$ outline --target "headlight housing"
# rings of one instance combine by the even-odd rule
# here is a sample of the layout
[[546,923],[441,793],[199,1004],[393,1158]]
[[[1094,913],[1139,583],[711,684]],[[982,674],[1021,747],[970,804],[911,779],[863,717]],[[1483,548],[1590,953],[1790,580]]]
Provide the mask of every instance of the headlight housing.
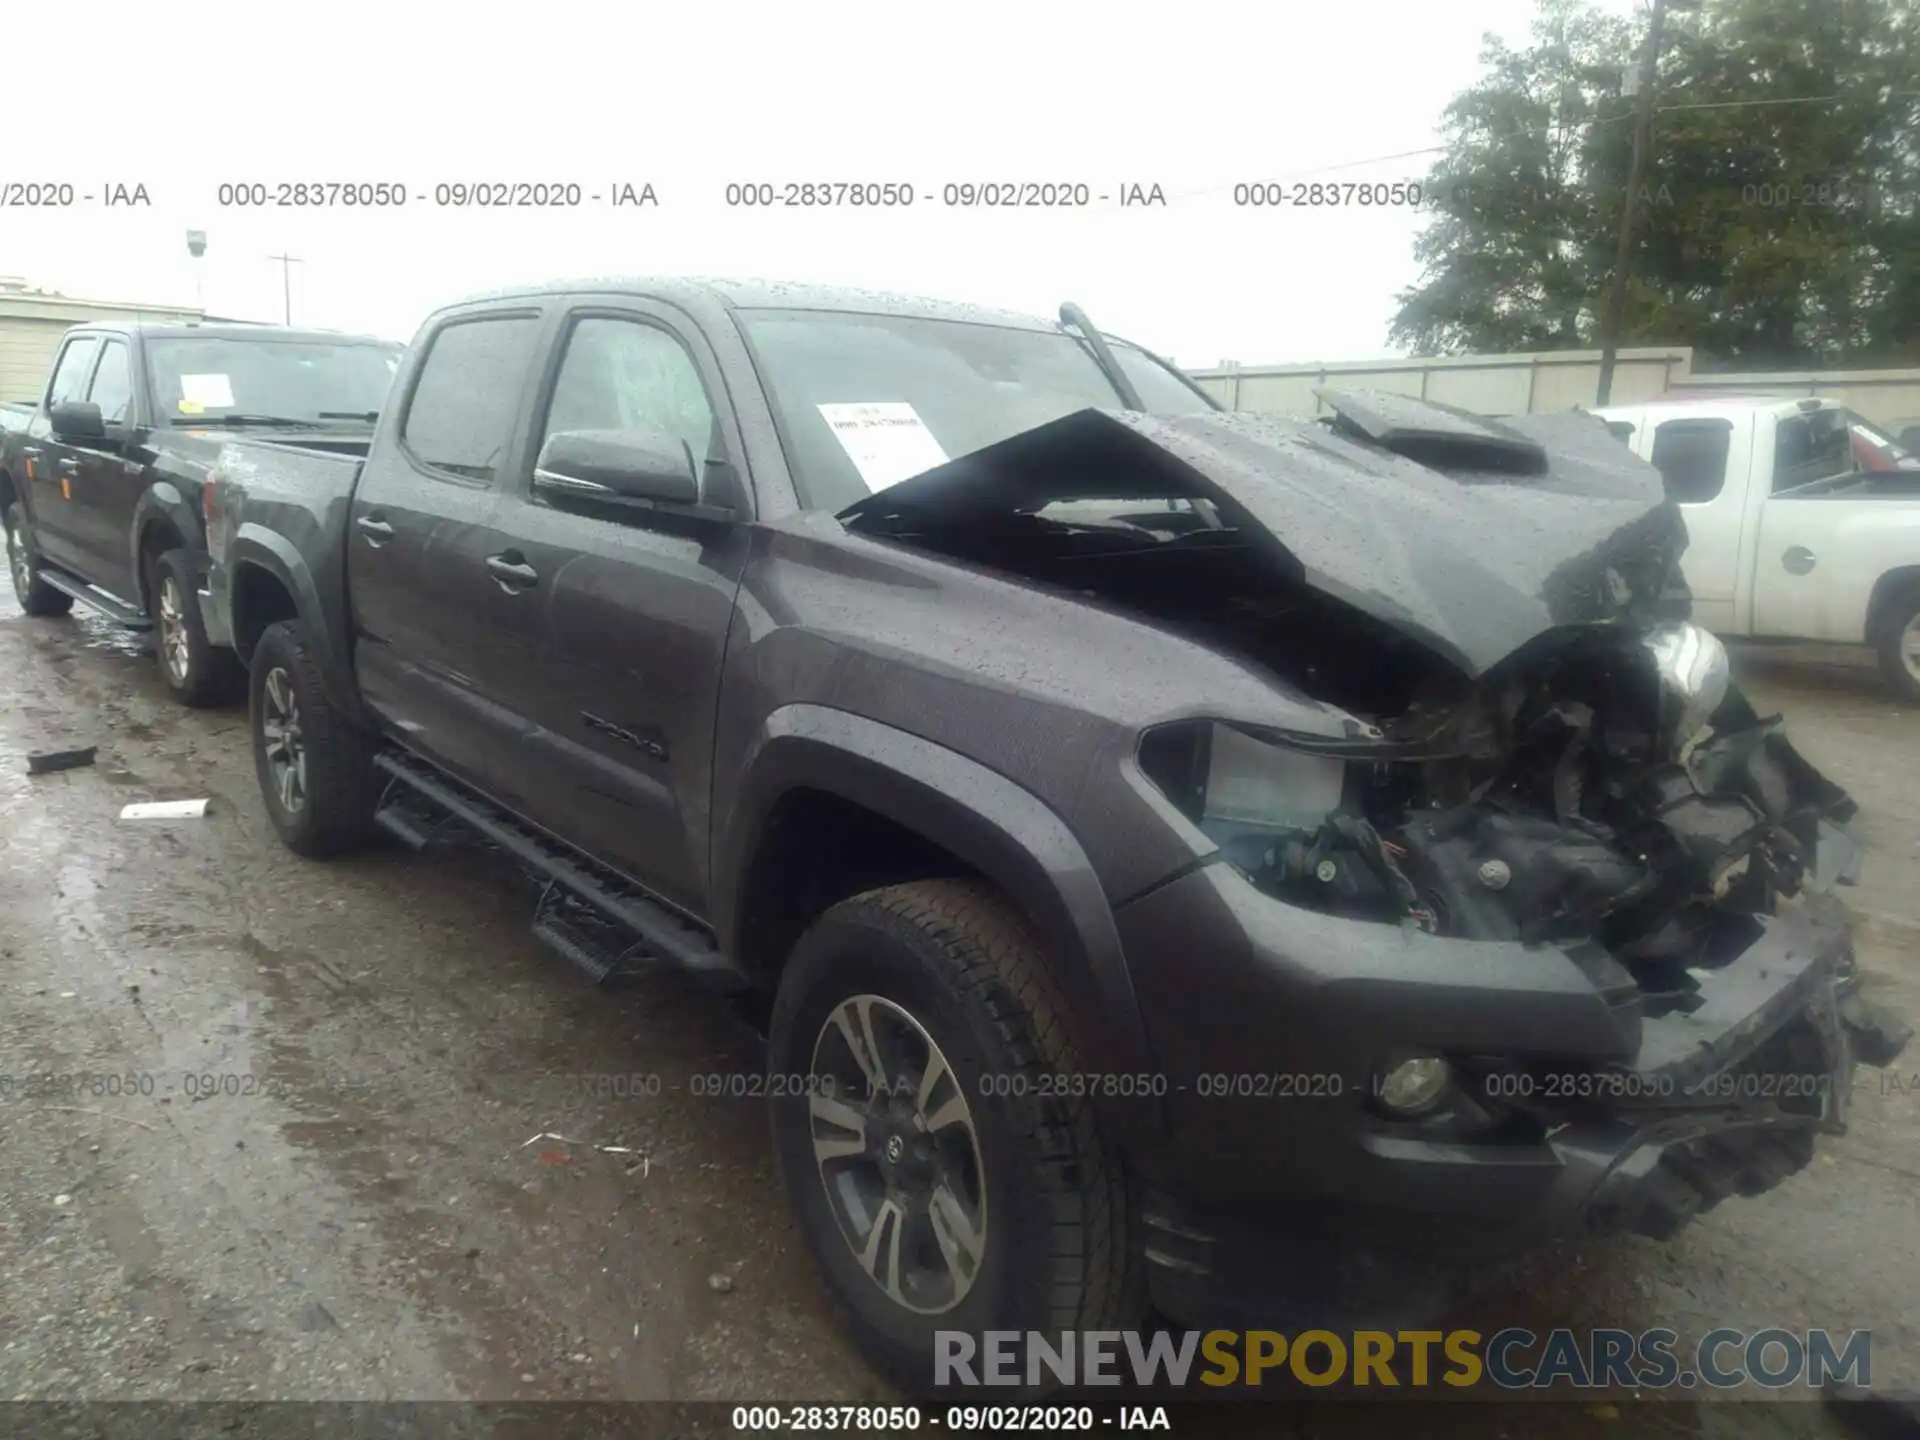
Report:
[[1138,759],[1143,772],[1259,889],[1291,903],[1362,919],[1428,925],[1433,916],[1397,864],[1393,851],[1363,816],[1376,808],[1362,798],[1386,788],[1414,784],[1411,767],[1364,757],[1364,743],[1348,746],[1352,754],[1323,753],[1312,748],[1317,742],[1332,751],[1338,744],[1303,738],[1297,743],[1254,728],[1215,719],[1158,726],[1142,735]]
[[1212,721],[1160,727],[1142,738],[1141,766],[1172,801],[1216,843],[1225,846],[1238,839],[1317,830],[1340,805],[1345,792],[1346,761],[1284,746],[1227,723]]

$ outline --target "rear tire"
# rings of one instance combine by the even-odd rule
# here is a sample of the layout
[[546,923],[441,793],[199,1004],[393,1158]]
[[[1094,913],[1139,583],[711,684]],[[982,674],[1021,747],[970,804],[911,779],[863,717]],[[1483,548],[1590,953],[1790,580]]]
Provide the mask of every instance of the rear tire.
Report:
[[164,682],[175,699],[192,708],[207,708],[226,704],[241,693],[242,669],[232,649],[213,645],[208,639],[198,601],[197,566],[189,552],[176,548],[151,559],[147,576],[150,614],[154,624],[156,658]]
[[17,501],[7,506],[3,517],[9,569],[16,598],[27,616],[50,618],[68,615],[73,605],[73,598],[49,585],[39,577],[29,524],[23,507]]
[[250,669],[249,718],[258,779],[268,815],[283,842],[296,853],[315,858],[339,854],[361,847],[371,838],[377,790],[371,737],[333,707],[298,622],[279,622],[267,628],[256,645]]
[[[936,1332],[1041,1331],[1133,1328],[1146,1314],[1144,1273],[1119,1157],[1101,1133],[1089,1098],[1048,1080],[1080,1069],[1064,1023],[1067,1011],[1040,945],[1021,917],[984,884],[941,879],[890,886],[831,907],[800,939],[781,978],[771,1021],[769,1072],[774,1138],[790,1199],[816,1263],[861,1348],[880,1369],[912,1394],[938,1391]],[[862,1058],[867,1036],[875,1037],[882,1086]]]
[[1890,608],[1883,627],[1878,650],[1881,667],[1886,683],[1896,696],[1909,703],[1920,704],[1920,586],[1908,589]]

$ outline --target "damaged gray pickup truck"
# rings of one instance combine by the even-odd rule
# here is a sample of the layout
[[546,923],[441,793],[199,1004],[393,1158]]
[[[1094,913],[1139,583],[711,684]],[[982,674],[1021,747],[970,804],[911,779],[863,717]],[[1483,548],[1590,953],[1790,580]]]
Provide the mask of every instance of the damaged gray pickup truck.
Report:
[[1858,996],[1848,927],[1832,889],[1854,877],[1853,808],[1731,684],[1719,642],[1686,620],[1682,525],[1655,472],[1580,413],[1494,422],[1391,396],[1329,392],[1324,422],[1224,414],[1172,368],[1063,307],[1060,322],[871,294],[721,283],[606,281],[512,290],[440,310],[415,339],[364,462],[255,443],[232,446],[206,493],[214,594],[251,669],[251,723],[264,801],[281,836],[302,854],[338,853],[381,829],[417,848],[457,829],[480,834],[540,880],[535,931],[593,974],[664,965],[747,999],[768,1024],[772,1134],[804,1236],[868,1354],[912,1385],[929,1380],[937,1331],[1120,1329],[1158,1310],[1192,1325],[1354,1314],[1436,1259],[1476,1266],[1568,1234],[1670,1234],[1707,1205],[1777,1186],[1843,1123],[1854,1062],[1889,1063],[1906,1036]]

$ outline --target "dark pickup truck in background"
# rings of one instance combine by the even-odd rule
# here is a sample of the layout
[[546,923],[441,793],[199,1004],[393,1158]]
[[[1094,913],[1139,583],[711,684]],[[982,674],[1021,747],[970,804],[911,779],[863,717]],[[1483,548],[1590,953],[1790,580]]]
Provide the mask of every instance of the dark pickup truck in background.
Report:
[[1890,1062],[1905,1034],[1859,995],[1838,885],[1857,873],[1849,801],[1746,704],[1676,581],[1686,532],[1656,473],[1584,414],[1486,420],[1400,397],[1328,391],[1326,422],[1221,413],[1176,371],[1063,307],[1060,321],[807,287],[613,281],[520,289],[444,308],[416,336],[365,460],[236,445],[207,494],[213,602],[250,665],[251,728],[262,795],[278,834],[301,854],[335,854],[383,830],[412,846],[475,831],[539,879],[535,931],[591,973],[667,965],[743,999],[768,1025],[766,1092],[788,1194],[822,1273],[871,1358],[915,1388],[931,1382],[938,1331],[1121,1329],[1149,1303],[1191,1325],[1392,1312],[1416,1272],[1466,1269],[1571,1232],[1669,1234],[1723,1197],[1772,1189],[1843,1123],[1854,1061]]
[[4,517],[9,568],[19,601],[30,616],[64,615],[77,600],[132,628],[154,631],[160,669],[170,690],[186,704],[213,704],[233,691],[237,670],[224,633],[208,626],[199,600],[206,578],[200,495],[213,459],[228,440],[240,433],[325,451],[363,454],[402,347],[371,337],[250,325],[133,325],[79,326],[66,335],[36,406],[6,418],[0,444],[0,516]]

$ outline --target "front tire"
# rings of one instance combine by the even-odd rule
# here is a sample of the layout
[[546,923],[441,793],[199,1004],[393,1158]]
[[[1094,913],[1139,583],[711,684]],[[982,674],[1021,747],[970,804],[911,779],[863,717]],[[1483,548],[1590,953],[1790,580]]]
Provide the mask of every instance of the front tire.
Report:
[[1910,589],[1896,601],[1886,619],[1878,648],[1880,663],[1885,681],[1894,694],[1908,703],[1920,704],[1920,587]]
[[207,636],[198,601],[197,566],[188,551],[177,549],[160,554],[151,563],[148,575],[149,607],[154,626],[156,656],[164,683],[176,701],[193,708],[209,708],[227,703],[240,689],[241,668],[237,657],[230,649],[213,645]]
[[343,853],[362,846],[371,836],[376,787],[371,738],[330,704],[319,669],[296,621],[271,625],[256,644],[250,669],[249,716],[258,779],[268,815],[283,842],[296,853],[315,858]]
[[6,507],[3,518],[9,570],[16,597],[26,615],[43,618],[64,616],[70,612],[74,602],[72,597],[52,587],[39,577],[28,521],[23,507],[16,501]]
[[1078,1070],[1063,1002],[1038,941],[1020,916],[989,888],[966,880],[927,880],[867,892],[827,910],[801,938],[781,978],[772,1016],[769,1055],[774,1137],[788,1192],[812,1254],[860,1346],[883,1372],[913,1393],[932,1392],[939,1384],[937,1332],[1042,1331],[1131,1328],[1146,1316],[1144,1277],[1119,1158],[1099,1130],[1090,1100],[1051,1080]]

